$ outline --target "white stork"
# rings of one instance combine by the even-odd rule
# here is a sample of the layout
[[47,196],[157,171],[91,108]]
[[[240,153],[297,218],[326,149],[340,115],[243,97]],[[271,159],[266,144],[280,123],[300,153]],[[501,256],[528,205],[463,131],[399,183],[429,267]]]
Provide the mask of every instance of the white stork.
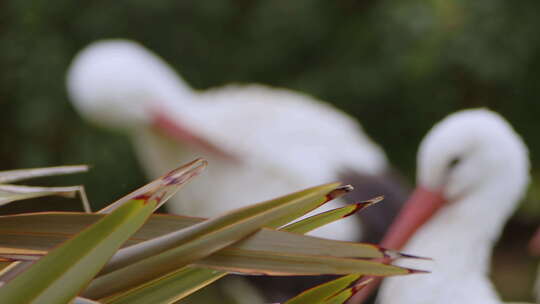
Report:
[[[529,164],[527,148],[521,139],[507,122],[497,114],[484,109],[462,111],[451,115],[435,126],[422,142],[418,155],[418,187],[390,229],[388,235],[383,242],[384,246],[399,249],[406,243],[405,252],[434,258],[430,274],[386,279],[379,294],[378,304],[444,304],[448,303],[471,304],[498,304],[502,302],[488,277],[491,251],[506,221],[513,212],[529,183]],[[403,265],[425,269],[427,262],[403,261]]]
[[[123,130],[130,134],[142,163],[152,179],[180,164],[201,156],[210,161],[207,172],[178,194],[168,206],[170,212],[196,216],[211,217],[236,208],[261,201],[317,184],[338,180],[345,176],[361,177],[360,188],[375,186],[371,194],[387,196],[387,201],[393,197],[396,203],[388,202],[370,212],[384,211],[390,217],[397,212],[403,191],[383,177],[389,170],[384,152],[368,138],[355,120],[328,104],[301,93],[259,85],[232,85],[204,91],[193,90],[161,59],[137,43],[125,40],[106,40],[91,44],[75,56],[67,75],[67,87],[71,101],[82,116],[101,126]],[[358,240],[360,228],[355,217],[319,229],[315,234],[333,239]],[[380,213],[368,215],[375,225],[385,225]],[[335,208],[339,201],[324,208]]]

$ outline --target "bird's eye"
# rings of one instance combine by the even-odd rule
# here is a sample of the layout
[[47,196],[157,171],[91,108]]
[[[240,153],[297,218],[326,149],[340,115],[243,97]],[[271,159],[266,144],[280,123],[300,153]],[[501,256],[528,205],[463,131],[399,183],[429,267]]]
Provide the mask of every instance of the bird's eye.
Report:
[[450,170],[454,169],[460,162],[462,160],[458,157],[454,157],[453,160],[452,158],[448,165],[448,169]]

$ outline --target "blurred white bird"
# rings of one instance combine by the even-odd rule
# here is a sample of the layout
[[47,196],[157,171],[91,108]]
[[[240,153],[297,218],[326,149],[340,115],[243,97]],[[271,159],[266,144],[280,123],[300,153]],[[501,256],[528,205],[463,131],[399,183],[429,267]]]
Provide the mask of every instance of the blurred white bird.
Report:
[[[81,115],[100,126],[124,130],[131,135],[143,165],[152,179],[180,164],[201,156],[209,160],[208,170],[188,187],[182,190],[167,207],[170,212],[194,216],[211,217],[239,207],[269,199],[316,184],[351,178],[359,180],[356,188],[371,190],[370,195],[386,195],[387,201],[367,215],[371,223],[368,234],[375,240],[380,236],[380,227],[374,229],[370,227],[386,225],[380,217],[391,218],[397,211],[405,191],[384,176],[390,171],[384,152],[364,134],[360,125],[349,116],[329,105],[304,94],[258,85],[232,85],[200,92],[192,89],[161,59],[137,43],[124,40],[106,40],[91,44],[75,56],[67,75],[67,89],[72,102]],[[316,235],[335,239],[358,240],[360,229],[357,218],[349,218],[314,231]],[[326,209],[337,207],[341,201],[324,207]]]
[[[502,303],[488,277],[492,249],[505,223],[524,194],[529,182],[529,164],[527,148],[521,139],[504,119],[491,111],[480,109],[462,111],[449,116],[431,130],[421,144],[418,156],[418,187],[390,229],[382,245],[399,250],[405,243],[404,252],[434,258],[430,274],[386,279],[379,294],[378,303],[423,304],[444,303],[477,304]],[[427,262],[403,261],[400,265],[425,269]]]

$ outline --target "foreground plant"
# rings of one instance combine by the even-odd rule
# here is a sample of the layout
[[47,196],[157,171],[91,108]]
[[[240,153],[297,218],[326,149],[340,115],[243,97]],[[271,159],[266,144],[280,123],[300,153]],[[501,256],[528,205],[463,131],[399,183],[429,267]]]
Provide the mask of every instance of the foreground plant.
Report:
[[[323,213],[290,225],[286,224],[327,202],[351,190],[350,186],[342,187],[338,184],[328,184],[312,188],[234,211],[212,219],[206,219],[169,215],[151,215],[160,206],[184,184],[206,167],[206,161],[196,160],[137,190],[96,213],[58,212],[38,213],[0,217],[0,257],[3,268],[0,272],[0,303],[66,303],[74,299],[82,303],[89,299],[103,303],[172,303],[226,275],[228,271],[247,274],[292,275],[351,274],[357,277],[363,274],[382,276],[406,274],[414,271],[405,268],[384,264],[372,259],[397,258],[401,255],[374,245],[334,241],[305,236],[301,234],[353,213],[372,203],[364,202]],[[329,295],[335,300],[347,297],[345,293]]]
[[78,165],[74,166],[65,166],[27,169],[4,171],[0,171],[0,206],[16,201],[27,199],[53,195],[73,198],[78,192],[83,203],[83,206],[86,212],[91,212],[90,207],[83,186],[51,187],[42,187],[18,185],[11,184],[11,183],[39,177],[79,173],[88,171],[88,167],[84,165]]

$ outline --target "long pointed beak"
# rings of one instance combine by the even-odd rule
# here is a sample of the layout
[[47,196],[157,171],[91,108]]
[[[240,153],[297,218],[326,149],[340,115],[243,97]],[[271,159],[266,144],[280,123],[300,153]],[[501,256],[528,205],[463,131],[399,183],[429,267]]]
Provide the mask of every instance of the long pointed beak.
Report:
[[405,204],[400,212],[387,232],[381,243],[381,246],[391,249],[400,250],[421,226],[426,222],[444,205],[445,201],[441,193],[432,191],[422,187],[417,187],[413,193]]
[[151,123],[154,128],[172,139],[192,145],[212,154],[231,161],[239,161],[238,157],[219,147],[207,139],[201,136],[180,122],[171,118],[171,117],[161,111],[151,111],[152,120]]
[[530,241],[529,244],[529,250],[530,254],[536,256],[540,256],[540,228],[538,228],[533,237]]

